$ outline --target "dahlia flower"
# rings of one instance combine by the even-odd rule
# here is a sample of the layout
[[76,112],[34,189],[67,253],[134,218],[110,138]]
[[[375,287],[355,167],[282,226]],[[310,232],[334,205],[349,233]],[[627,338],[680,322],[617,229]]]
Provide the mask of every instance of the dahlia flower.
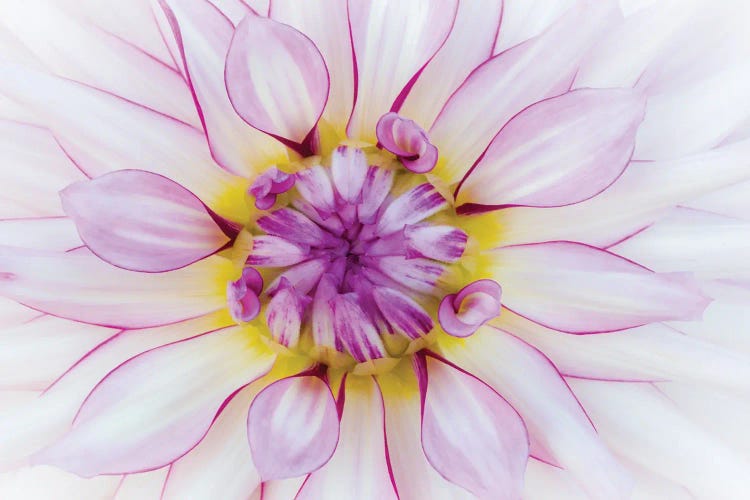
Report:
[[0,2],[1,175],[0,346],[0,498],[350,499],[749,498],[750,345],[747,334],[750,233],[750,70],[747,37],[748,10],[738,2],[561,0],[160,0],[153,1],[29,0]]

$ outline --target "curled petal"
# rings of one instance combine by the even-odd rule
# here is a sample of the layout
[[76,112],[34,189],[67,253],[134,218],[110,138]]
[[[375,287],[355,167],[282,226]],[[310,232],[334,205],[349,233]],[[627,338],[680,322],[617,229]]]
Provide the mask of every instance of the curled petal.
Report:
[[441,302],[438,311],[438,317],[442,328],[451,335],[458,337],[465,337],[471,335],[482,325],[500,314],[501,306],[501,287],[496,281],[486,279],[473,282],[465,287],[456,294],[446,295]]
[[308,375],[286,378],[273,383],[258,394],[249,409],[247,420],[248,439],[254,462],[263,481],[289,478],[311,473],[324,465],[334,453],[339,436],[339,423],[336,405],[330,387],[317,376]]
[[381,146],[398,157],[406,168],[416,173],[426,173],[433,169],[437,161],[438,155],[437,148],[431,144],[424,130],[412,120],[402,118],[396,113],[391,112],[382,116],[378,122],[376,128],[377,139]]
[[270,134],[298,144],[302,143],[315,126],[324,109],[329,90],[329,76],[324,60],[314,43],[294,28],[267,18],[250,14],[245,17],[236,30],[227,54],[225,74],[227,88],[232,104],[239,115],[252,126]]
[[64,210],[75,222],[82,239],[91,250],[105,261],[125,269],[146,272],[162,272],[181,268],[213,253],[229,241],[203,203],[192,193],[178,184],[158,174],[135,170],[122,170],[110,173],[89,181],[75,183],[63,190],[61,196]]
[[277,194],[283,193],[291,189],[295,182],[295,177],[279,170],[275,167],[271,167],[265,172],[256,178],[250,187],[248,192],[256,199],[255,204],[256,208],[263,210],[271,208],[275,203]]
[[427,459],[438,472],[449,480],[467,489],[480,498],[516,499],[521,497],[524,473],[529,454],[528,436],[522,419],[511,405],[492,389],[478,379],[430,357],[420,362],[426,363],[426,374],[423,370],[420,379],[420,388],[423,398],[422,421],[422,444]]
[[227,288],[227,300],[230,313],[234,320],[240,322],[247,322],[252,320],[259,314],[261,305],[260,304],[259,295],[263,286],[263,279],[258,271],[250,267],[245,267],[242,272],[242,276],[237,280],[228,283]]

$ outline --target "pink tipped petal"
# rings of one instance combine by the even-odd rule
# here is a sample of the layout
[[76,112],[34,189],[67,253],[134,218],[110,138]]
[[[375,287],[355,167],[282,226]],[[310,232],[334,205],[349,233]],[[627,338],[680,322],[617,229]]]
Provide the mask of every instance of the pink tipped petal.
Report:
[[79,182],[68,187],[61,192],[64,210],[75,222],[82,239],[90,249],[104,260],[118,267],[143,272],[163,272],[183,267],[213,253],[230,240],[219,228],[203,203],[192,193],[178,184],[157,174],[134,170],[123,170],[110,173],[90,181]]
[[338,240],[304,215],[297,211],[289,208],[282,208],[262,217],[257,221],[257,225],[268,234],[285,238],[299,244],[318,246],[334,245]]
[[355,203],[361,200],[362,189],[368,172],[367,158],[362,150],[358,148],[344,146],[340,146],[333,153],[331,163],[331,171],[335,188],[339,195],[348,203]]
[[391,189],[393,182],[393,171],[374,166],[370,166],[368,170],[364,183],[362,191],[362,200],[357,209],[358,219],[364,224],[371,224],[375,221],[376,215]]
[[431,142],[436,145],[445,161],[435,171],[448,185],[459,181],[485,150],[499,130],[515,115],[527,106],[546,98],[564,93],[568,90],[576,70],[578,62],[609,23],[613,10],[609,2],[593,3],[579,2],[539,36],[519,44],[487,61],[475,69],[449,99],[428,132]]
[[482,158],[458,189],[456,205],[478,206],[482,209],[515,206],[551,207],[576,203],[595,196],[614,182],[626,168],[633,150],[636,131],[643,118],[645,103],[644,97],[630,90],[588,89],[575,91],[533,105],[518,114],[497,135]]
[[297,500],[317,500],[322,498],[372,500],[397,500],[397,496],[390,472],[390,465],[384,432],[384,412],[382,394],[372,377],[346,376],[343,391],[344,399],[337,402],[343,406],[339,441],[333,456],[323,467],[309,475],[296,496]]
[[373,359],[385,357],[387,353],[377,330],[360,306],[356,297],[348,295],[339,295],[329,301],[333,316],[334,331],[339,340],[356,361],[363,362]]
[[465,287],[456,294],[445,295],[440,304],[438,311],[438,318],[441,326],[446,333],[458,337],[466,337],[474,333],[482,325],[500,314],[501,306],[501,286],[495,281],[486,279],[473,282]]
[[[427,63],[444,43],[454,23],[458,2],[454,0],[413,0],[378,2],[374,3],[349,0],[348,5],[349,22],[355,60],[356,76],[356,102],[347,130],[350,137],[374,142],[376,123],[381,116],[389,111],[397,111],[408,91],[412,79]],[[398,29],[393,23],[398,20]]]
[[247,322],[252,320],[259,314],[261,306],[259,296],[263,286],[263,279],[258,271],[250,267],[244,267],[241,277],[237,280],[227,284],[227,295],[228,307],[231,315],[234,320],[240,322]]
[[316,345],[332,348],[336,347],[336,340],[334,328],[334,321],[333,310],[329,302],[336,297],[338,292],[335,279],[331,274],[326,274],[320,280],[314,296],[312,308],[312,334]]
[[438,279],[444,270],[443,265],[427,259],[417,258],[410,259],[400,256],[386,256],[374,259],[374,263],[381,272],[395,281],[408,288],[425,293],[429,293],[433,292]]
[[[252,128],[237,115],[228,97],[224,80],[224,68],[226,55],[234,32],[234,25],[217,7],[207,0],[160,0],[180,52],[180,57],[186,69],[186,75],[207,136],[210,149],[216,161],[226,169],[238,175],[247,176],[259,167],[279,158],[287,158],[283,145],[266,134]],[[250,10],[239,0],[232,0],[237,6],[226,10],[243,17]]]
[[295,347],[299,341],[300,332],[302,321],[305,311],[311,300],[283,280],[280,288],[269,302],[266,312],[266,322],[274,340],[287,347]]
[[354,85],[353,62],[346,3],[340,0],[309,0],[302,2],[295,0],[274,0],[269,16],[273,19],[292,26],[310,38],[318,48],[326,62],[330,76],[330,93],[323,116],[337,131],[344,135],[346,124],[350,116],[354,98]]
[[440,193],[430,183],[424,183],[401,195],[388,206],[376,224],[376,234],[381,235],[389,234],[402,229],[404,225],[417,223],[443,209],[446,205],[446,201]]
[[339,435],[339,421],[335,402],[330,387],[317,376],[296,376],[275,382],[259,393],[250,407],[247,419],[248,438],[254,462],[263,481],[289,478],[311,473],[324,465],[334,453]]
[[397,156],[408,169],[416,173],[426,173],[433,169],[437,161],[437,149],[430,143],[424,130],[412,120],[401,118],[397,113],[389,112],[382,116],[376,125],[376,133],[379,144],[388,151]]
[[416,339],[429,333],[433,327],[433,322],[429,315],[421,306],[408,296],[396,290],[384,287],[378,287],[373,290],[373,297],[378,307],[382,313],[386,321],[397,331],[402,332],[407,338]]
[[450,263],[459,260],[464,251],[468,237],[464,231],[451,226],[424,224],[405,225],[404,232],[406,247],[406,258],[424,257]]
[[490,57],[500,26],[501,17],[505,17],[503,0],[474,0],[470,2],[459,2],[455,23],[446,42],[420,75],[406,99],[400,112],[403,116],[409,116],[426,128],[431,126],[441,107],[461,84],[473,69]]
[[495,251],[497,262],[494,273],[498,282],[503,283],[506,304],[509,309],[545,326],[570,333],[596,333],[623,329],[659,321],[678,320],[691,320],[699,318],[710,301],[700,291],[695,281],[688,275],[677,273],[657,273],[612,253],[582,244],[570,242],[549,242],[500,248]]
[[296,187],[300,195],[312,205],[321,215],[325,216],[335,211],[335,203],[333,187],[327,172],[323,167],[318,165],[300,172],[296,174],[297,178]]
[[426,360],[427,378],[421,388],[423,396],[422,431],[422,444],[427,459],[438,472],[452,482],[465,488],[480,498],[507,499],[519,499],[522,490],[524,473],[529,454],[528,436],[523,422],[513,407],[493,390],[478,379],[430,357]]
[[206,433],[228,395],[267,372],[273,364],[274,356],[257,351],[248,341],[246,332],[239,328],[230,328],[154,349],[129,360],[110,373],[94,389],[83,404],[70,431],[59,441],[35,456],[34,463],[54,465],[86,477],[102,474],[121,474],[154,469],[164,466],[190,450]]
[[253,237],[253,247],[252,252],[247,260],[247,265],[254,265],[262,267],[284,267],[299,263],[309,258],[309,247],[295,244],[279,236],[267,235]]
[[199,316],[226,307],[224,284],[216,287],[216,273],[226,272],[227,260],[217,257],[210,257],[181,269],[161,274],[143,273],[128,271],[109,265],[86,250],[69,253],[63,253],[5,247],[0,247],[0,294],[44,312],[73,320],[102,325],[129,328],[138,328],[161,325]]
[[261,210],[266,210],[272,207],[276,201],[276,195],[286,192],[294,186],[295,178],[293,175],[280,171],[275,167],[271,167],[253,181],[248,191],[250,195],[256,198],[255,207]]
[[316,124],[323,111],[329,93],[329,76],[324,60],[315,45],[304,35],[290,26],[249,13],[237,27],[227,55],[225,75],[228,93],[235,110],[250,125],[270,134],[298,144],[302,143]]

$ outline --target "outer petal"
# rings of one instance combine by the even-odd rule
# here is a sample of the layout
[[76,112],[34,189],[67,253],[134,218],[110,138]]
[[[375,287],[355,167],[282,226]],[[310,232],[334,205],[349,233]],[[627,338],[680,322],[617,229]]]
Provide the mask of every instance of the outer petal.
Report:
[[126,475],[122,477],[115,494],[113,500],[138,500],[144,498],[154,498],[160,496],[164,489],[166,479],[170,471],[168,466],[152,471]]
[[330,121],[338,133],[343,136],[353,106],[354,92],[353,60],[347,14],[346,0],[312,0],[301,2],[293,0],[273,0],[271,7],[270,17],[298,29],[312,40],[320,51],[329,69],[330,79],[330,93],[323,116],[324,119]]
[[586,415],[555,368],[543,355],[527,344],[505,333],[485,327],[468,339],[441,344],[442,352],[446,358],[485,382],[501,395],[519,412],[529,432],[532,455],[553,463],[569,471],[592,498],[628,498],[631,483],[629,477],[600,440]]
[[263,480],[284,479],[311,473],[324,465],[334,453],[339,435],[339,423],[335,400],[328,385],[317,376],[308,375],[285,378],[266,387],[254,400],[247,416],[247,433],[253,460]]
[[203,440],[186,455],[175,462],[171,467],[163,498],[169,500],[179,500],[187,498],[205,498],[220,497],[227,500],[246,500],[249,492],[256,488],[260,483],[260,477],[252,461],[247,444],[247,429],[246,425],[247,411],[252,399],[263,386],[265,379],[250,385],[236,394],[217,418]]
[[460,85],[473,69],[490,57],[499,29],[504,6],[503,0],[477,0],[469,2],[459,2],[454,25],[445,43],[435,56],[426,66],[416,81],[399,112],[404,116],[408,116],[427,129],[431,126],[440,109],[450,96]]
[[608,1],[584,6],[581,2],[541,35],[496,56],[474,70],[446,103],[429,132],[430,141],[437,146],[443,159],[433,171],[449,184],[457,182],[482,153],[501,127],[515,114],[537,101],[567,91],[574,75],[577,63],[584,51],[607,25],[612,10]]
[[596,195],[613,183],[626,168],[633,150],[636,131],[643,117],[645,101],[641,96],[629,90],[589,90],[574,91],[533,105],[518,114],[498,133],[482,157],[459,186],[456,199],[456,205],[469,204],[457,209],[482,210],[515,206],[551,207],[576,203]]
[[494,277],[504,287],[504,303],[508,308],[545,326],[571,333],[593,333],[623,329],[658,321],[699,318],[709,301],[699,290],[691,277],[681,274],[658,274],[614,254],[585,245],[571,242],[549,242],[537,244],[504,247],[493,251],[497,263],[494,269]]
[[148,172],[132,170],[124,170],[110,173],[92,180],[74,184],[61,191],[64,210],[75,222],[82,239],[96,255],[115,266],[130,270],[146,272],[161,272],[181,268],[213,253],[230,240],[221,230],[203,203],[192,193],[178,184],[162,176]]
[[171,462],[191,449],[205,434],[228,396],[244,385],[261,376],[271,368],[274,356],[249,343],[246,330],[236,327],[161,347],[131,359],[110,373],[88,396],[75,419],[73,428],[60,441],[36,455],[34,460],[38,463],[53,464],[86,477],[102,474],[125,473],[158,468]]
[[85,172],[91,175],[99,175],[125,167],[150,171],[164,175],[189,189],[221,215],[237,214],[237,208],[220,206],[220,202],[227,199],[227,192],[236,180],[215,165],[206,146],[204,134],[191,126],[107,93],[77,83],[3,63],[0,67],[4,77],[0,81],[0,91],[34,112],[37,122],[51,130],[67,152]]
[[326,498],[350,498],[379,500],[396,499],[397,495],[390,474],[390,468],[384,433],[384,416],[382,396],[373,378],[349,376],[345,381],[345,398],[343,402],[343,414],[341,422],[339,443],[334,454],[325,466],[308,476],[297,496],[299,500]]
[[394,480],[401,498],[407,499],[426,498],[438,500],[467,500],[476,498],[466,490],[442,477],[427,460],[423,450],[420,436],[421,422],[420,395],[412,368],[407,364],[404,368],[398,367],[393,371],[378,377],[378,384],[382,391],[385,405],[386,429],[387,442]]
[[251,14],[245,17],[236,30],[227,55],[226,66],[226,85],[234,108],[245,121],[256,128],[278,137],[300,144],[315,126],[324,109],[329,91],[329,78],[325,63],[314,43],[298,31],[287,25]]
[[[207,0],[162,0],[161,2],[181,51],[181,55],[213,156],[221,166],[236,174],[247,176],[272,163],[282,163],[287,157],[285,148],[271,137],[247,125],[236,113],[229,100],[223,76],[226,57],[234,31],[232,22]],[[236,8],[243,16],[250,10],[238,0],[234,0],[238,4]]]
[[356,69],[356,102],[347,130],[350,137],[376,143],[375,130],[378,119],[389,111],[397,111],[410,88],[412,80],[443,45],[453,25],[457,8],[457,0],[409,0],[374,2],[348,1],[348,12]]
[[0,294],[47,313],[78,321],[109,326],[132,328],[160,325],[195,317],[226,307],[225,286],[217,276],[229,275],[231,268],[229,262],[217,257],[207,259],[182,269],[163,274],[138,273],[115,268],[87,252],[61,253],[6,247],[0,247]]
[[467,489],[480,498],[512,499],[519,498],[523,485],[523,478],[529,451],[528,437],[523,422],[511,405],[481,381],[442,362],[428,357],[421,389],[423,400],[422,429],[422,443],[426,457],[439,473],[451,481]]

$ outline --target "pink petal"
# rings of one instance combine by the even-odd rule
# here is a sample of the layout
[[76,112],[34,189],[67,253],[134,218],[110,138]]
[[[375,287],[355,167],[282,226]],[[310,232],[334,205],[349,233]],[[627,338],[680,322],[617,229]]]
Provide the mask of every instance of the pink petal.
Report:
[[319,281],[313,300],[312,311],[312,334],[316,345],[332,348],[336,347],[336,338],[334,328],[334,321],[333,310],[329,303],[338,293],[336,281],[331,274],[325,274]]
[[340,146],[333,153],[331,161],[331,171],[334,185],[339,195],[348,203],[356,203],[361,199],[363,186],[368,172],[367,158],[361,149],[347,146]]
[[187,452],[205,435],[227,397],[242,386],[263,375],[271,368],[275,357],[257,350],[247,342],[246,332],[239,328],[231,328],[158,348],[133,358],[110,373],[89,395],[77,415],[72,429],[57,443],[37,454],[34,459],[35,463],[52,464],[86,477],[102,474],[129,473],[160,468]]
[[549,242],[544,243],[506,247],[494,250],[498,264],[495,269],[496,280],[503,285],[506,304],[508,308],[545,326],[571,333],[593,333],[623,329],[657,321],[697,319],[709,302],[690,277],[682,274],[662,274],[656,273],[612,253],[585,245],[571,242]]
[[458,337],[465,337],[471,335],[482,325],[500,315],[502,289],[495,280],[483,279],[471,283],[464,287],[458,293],[446,295],[440,303],[438,311],[438,318],[441,326],[446,333]]
[[[348,136],[375,143],[375,129],[378,119],[388,111],[397,111],[409,89],[412,78],[418,74],[444,43],[454,23],[457,7],[457,0],[411,0],[395,2],[375,3],[349,0],[348,11],[356,71],[356,103],[347,128]],[[392,23],[399,22],[398,28]]]
[[384,435],[384,413],[382,395],[374,380],[370,377],[347,376],[344,382],[345,398],[338,403],[343,405],[339,441],[334,454],[325,466],[309,475],[296,497],[300,500],[307,500],[325,498],[355,498],[361,500],[394,500],[398,498],[393,485],[389,470],[388,452]]
[[143,272],[161,272],[181,268],[214,253],[230,239],[223,233],[203,203],[192,193],[178,184],[157,174],[134,170],[122,170],[110,173],[90,181],[79,182],[64,189],[61,193],[64,211],[74,220],[83,241],[97,256],[118,267]]
[[292,377],[277,381],[260,392],[251,405],[247,419],[248,438],[254,462],[262,480],[284,479],[310,473],[322,467],[334,453],[339,435],[339,423],[335,400],[328,385],[318,377],[309,375]]
[[329,78],[324,60],[313,42],[300,32],[285,24],[251,14],[245,17],[236,30],[227,55],[225,76],[229,96],[236,111],[250,125],[272,135],[301,144],[315,126],[323,111],[329,93]]
[[376,215],[382,204],[384,202],[392,187],[394,174],[392,170],[384,169],[376,166],[372,166],[368,169],[362,191],[362,202],[357,206],[358,219],[365,224],[371,224],[375,221]]
[[329,259],[321,258],[319,259],[312,259],[293,266],[287,269],[283,272],[267,287],[266,292],[272,295],[280,286],[282,281],[286,280],[287,282],[301,293],[308,293],[318,282],[321,276],[326,270],[330,264]]
[[329,176],[325,169],[321,166],[317,165],[297,173],[297,178],[296,187],[300,195],[312,205],[320,214],[326,218],[335,211],[335,203],[333,187]]
[[347,295],[340,295],[329,301],[333,316],[333,323],[336,336],[356,361],[363,362],[373,359],[386,357],[387,353],[377,330],[360,306],[358,298]]
[[251,267],[244,267],[239,279],[235,281],[230,281],[227,285],[227,301],[230,314],[235,321],[240,322],[248,322],[255,318],[259,314],[261,307],[259,296],[263,286],[263,281],[262,277],[258,271]]
[[373,289],[373,297],[378,307],[389,324],[397,331],[402,333],[407,337],[411,339],[416,339],[430,332],[433,327],[433,322],[429,315],[421,306],[408,296],[396,290],[385,287],[377,287]]
[[450,263],[458,260],[464,251],[468,237],[465,232],[457,228],[450,226],[426,224],[405,225],[404,234],[406,245],[406,258],[424,257]]
[[215,285],[216,273],[227,272],[228,261],[212,256],[185,268],[161,274],[140,273],[123,270],[107,264],[88,252],[62,253],[0,247],[0,294],[47,313],[82,322],[126,328],[139,328],[165,324],[199,316],[226,307],[224,286]]
[[306,245],[324,246],[327,244],[333,244],[339,240],[334,238],[331,234],[323,230],[315,223],[298,211],[287,208],[282,208],[262,217],[258,219],[257,224],[260,228],[268,234],[285,238],[294,242]]
[[439,277],[444,272],[444,267],[440,264],[427,259],[417,258],[408,259],[401,256],[386,256],[373,259],[373,263],[381,272],[395,281],[408,288],[425,293],[431,293],[435,286]]
[[4,243],[9,246],[63,252],[85,248],[73,220],[64,216],[57,217],[21,218],[0,220],[0,232],[3,236]]
[[426,128],[431,126],[442,106],[470,73],[473,69],[490,57],[499,29],[504,7],[502,0],[477,0],[470,2],[459,2],[455,23],[446,42],[424,69],[406,98],[400,112],[404,116],[408,116]]
[[444,345],[440,351],[449,360],[486,383],[511,404],[521,416],[528,430],[531,444],[531,455],[542,458],[568,471],[592,498],[629,498],[632,482],[624,467],[620,465],[599,437],[584,411],[552,364],[537,350],[512,336],[485,326],[462,344]]
[[643,118],[645,101],[642,96],[629,90],[590,90],[574,91],[533,105],[518,114],[499,132],[483,156],[459,187],[456,198],[458,209],[482,210],[512,206],[552,207],[576,203],[595,196],[614,182],[626,168],[633,150],[636,131]]
[[401,230],[405,225],[417,223],[441,210],[446,206],[446,202],[442,195],[430,183],[424,183],[410,190],[396,198],[385,210],[376,224],[376,235],[384,235]]
[[[236,113],[229,100],[224,81],[224,63],[234,31],[233,23],[207,0],[160,0],[177,42],[189,82],[213,156],[219,164],[231,172],[247,177],[259,168],[287,157],[285,149],[280,143],[267,135],[248,126]],[[236,0],[242,17],[250,10],[238,0]]]
[[273,339],[277,342],[288,347],[295,347],[299,341],[300,330],[305,310],[312,300],[284,281],[269,303],[266,312],[266,320]]
[[398,157],[403,165],[409,170],[416,173],[425,173],[433,170],[438,158],[438,150],[430,142],[424,130],[412,120],[405,119],[392,111],[382,116],[378,121],[376,128],[378,143],[385,149]]
[[[248,493],[260,485],[260,478],[249,452],[247,442],[247,411],[254,397],[265,385],[264,380],[259,380],[238,392],[231,400],[213,423],[207,434],[195,448],[171,465],[163,496],[164,500],[179,500],[192,497],[209,498],[219,496],[223,499],[232,500],[246,500]],[[231,467],[227,467],[226,463],[231,463]]]
[[354,86],[353,63],[346,4],[339,0],[310,0],[302,2],[294,0],[273,0],[270,18],[294,27],[311,39],[319,49],[329,70],[330,78],[330,92],[323,116],[337,131],[341,136],[345,135],[345,128],[352,109],[354,97]]
[[578,62],[587,49],[608,24],[608,17],[613,13],[607,2],[601,4],[591,5],[582,3],[572,8],[545,32],[494,57],[475,69],[449,99],[428,132],[431,142],[437,146],[445,162],[435,172],[449,184],[459,181],[480,156],[503,125],[524,108],[541,100],[567,91],[574,75]]
[[518,499],[523,486],[523,477],[529,454],[528,436],[523,422],[512,406],[494,391],[478,379],[429,356],[426,361],[426,375],[420,382],[423,400],[422,427],[422,443],[426,457],[439,473],[451,481],[467,489],[480,498]]
[[279,236],[267,235],[253,237],[253,247],[252,252],[247,260],[247,265],[256,265],[262,267],[284,267],[299,263],[309,258],[309,247],[293,243]]

